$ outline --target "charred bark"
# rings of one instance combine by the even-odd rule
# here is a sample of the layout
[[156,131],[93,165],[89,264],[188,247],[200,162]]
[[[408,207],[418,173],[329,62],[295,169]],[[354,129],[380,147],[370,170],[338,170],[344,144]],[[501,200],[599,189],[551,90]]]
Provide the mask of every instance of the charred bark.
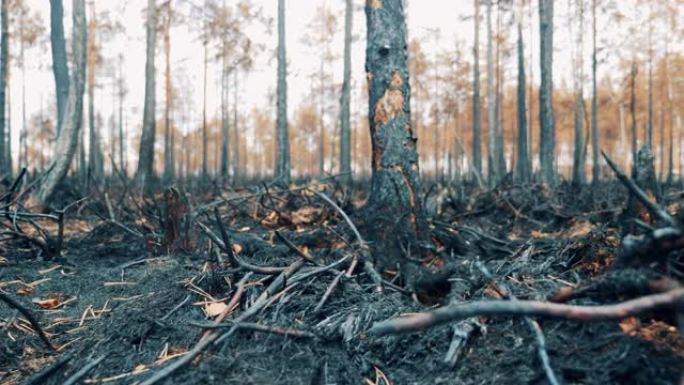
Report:
[[411,126],[410,93],[406,38],[407,34],[402,0],[373,0],[366,3],[367,31],[366,69],[369,86],[369,120],[372,148],[372,170],[371,193],[365,209],[369,222],[370,238],[373,243],[375,259],[380,270],[394,267],[399,264],[406,280],[410,285],[416,267],[409,261],[410,253],[425,255],[425,243],[429,238],[426,217],[420,197],[421,187],[416,146],[417,139]]

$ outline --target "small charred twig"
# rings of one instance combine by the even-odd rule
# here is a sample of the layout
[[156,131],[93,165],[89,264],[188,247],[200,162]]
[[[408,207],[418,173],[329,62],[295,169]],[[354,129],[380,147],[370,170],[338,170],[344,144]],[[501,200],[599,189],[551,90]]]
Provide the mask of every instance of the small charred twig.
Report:
[[264,325],[250,322],[228,322],[216,324],[212,323],[189,322],[188,324],[206,329],[216,329],[237,327],[239,329],[245,329],[260,332],[282,335],[282,336],[298,338],[316,338],[315,334],[306,331],[280,327]]
[[[550,364],[550,359],[546,347],[546,340],[542,330],[538,322],[529,316],[525,316],[525,320],[528,326],[535,336],[537,343],[537,351],[545,373],[548,380],[551,385],[560,385],[560,384]],[[517,298],[509,288],[503,283],[497,283],[495,279],[486,267],[485,265],[478,261],[476,265],[486,278],[492,281],[495,286],[498,286],[497,289],[504,297],[515,301]]]
[[609,305],[589,306],[568,305],[538,301],[479,301],[442,307],[436,310],[383,321],[375,323],[367,333],[377,336],[416,331],[450,322],[475,316],[529,316],[546,317],[590,322],[597,321],[617,320],[664,308],[671,308],[679,306],[684,297],[684,287],[663,293],[644,296],[631,300]]
[[18,302],[11,297],[1,291],[0,292],[0,300],[6,303],[20,312],[29,322],[36,331],[41,339],[50,350],[56,350],[54,346],[50,341],[38,322],[31,312],[26,308]]
[[222,241],[204,224],[198,221],[197,223],[200,228],[209,238],[213,242],[223,251],[230,256],[232,252],[233,257],[235,262],[239,268],[261,274],[277,274],[281,273],[287,269],[286,267],[266,267],[254,265],[240,259],[232,250],[232,247],[228,246]]
[[283,235],[279,231],[275,230],[276,235],[289,249],[293,251],[299,256],[309,262],[316,265],[320,266],[320,263],[319,263],[315,261],[308,255],[302,251],[295,245]]
[[184,305],[191,299],[191,295],[189,294],[188,294],[183,301],[182,301],[178,304],[159,320],[163,321],[165,320],[169,317]]
[[224,246],[223,250],[227,253],[230,263],[234,266],[240,266],[231,241],[228,235],[219,213],[218,208],[214,206],[214,213],[216,222],[219,229],[219,233],[222,239]]
[[638,200],[644,205],[649,212],[670,226],[677,228],[679,223],[661,207],[650,199],[642,189],[620,169],[603,150],[601,153],[609,166],[614,172],[619,180],[623,183],[634,196]]
[[335,277],[329,286],[321,299],[316,306],[313,311],[314,313],[318,313],[324,305],[334,290],[338,285],[341,279],[344,274],[344,272],[340,271]]
[[[184,355],[149,378],[139,385],[152,385],[166,378],[182,367],[191,362],[205,349],[214,341],[219,337],[219,332],[208,330],[203,335],[199,342],[189,351]],[[225,310],[215,319],[214,324],[218,324],[223,321],[230,311],[240,300],[244,291],[245,282],[252,276],[252,272],[248,273],[238,282],[236,291]]]
[[75,356],[76,351],[72,351],[60,357],[48,367],[39,372],[35,374],[28,380],[27,379],[26,385],[35,385],[44,384],[47,378],[63,367],[66,364]]
[[325,201],[337,211],[344,219],[348,224],[355,235],[359,244],[360,252],[364,270],[372,279],[376,287],[378,292],[382,292],[383,288],[383,280],[381,276],[375,268],[371,260],[368,244],[367,244],[354,224],[346,213],[331,199],[323,193],[313,190],[311,190],[318,196]]
[[[286,286],[288,279],[302,267],[305,263],[305,259],[299,259],[291,264],[287,269],[278,275],[261,294],[252,305],[235,319],[236,323],[244,322],[249,318],[257,313],[267,305],[268,301],[277,291]],[[217,345],[232,335],[235,331],[237,327],[233,327],[216,340],[213,344]]]
[[72,385],[78,383],[80,379],[86,375],[90,371],[94,368],[102,361],[106,358],[106,354],[93,360],[87,364],[82,368],[66,380],[62,385]]

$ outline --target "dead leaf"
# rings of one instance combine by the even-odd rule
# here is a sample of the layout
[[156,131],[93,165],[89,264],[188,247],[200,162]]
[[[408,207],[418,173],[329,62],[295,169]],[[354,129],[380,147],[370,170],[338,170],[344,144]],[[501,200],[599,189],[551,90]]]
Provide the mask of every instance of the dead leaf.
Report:
[[62,302],[57,298],[51,298],[47,299],[41,300],[36,299],[32,301],[39,306],[44,309],[53,309],[58,307],[62,305]]
[[321,208],[317,208],[309,206],[298,209],[299,210],[293,211],[291,219],[294,225],[304,225],[311,224],[317,221],[320,217],[323,210]]
[[240,245],[241,244],[233,243],[232,247],[233,251],[235,254],[239,254],[243,249],[244,248]]
[[629,335],[635,335],[636,331],[640,328],[640,324],[639,320],[635,317],[630,317],[621,321],[619,324],[620,327],[623,332]]
[[21,295],[25,295],[30,294],[34,291],[34,288],[30,287],[26,286],[28,287],[23,287],[16,290],[16,293]]
[[279,217],[277,212],[273,211],[272,211],[262,220],[262,224],[267,227],[273,227],[277,226]]
[[221,314],[227,307],[226,303],[220,302],[216,302],[214,303],[210,303],[205,305],[204,307],[204,311],[206,315],[208,318],[212,318],[217,316]]

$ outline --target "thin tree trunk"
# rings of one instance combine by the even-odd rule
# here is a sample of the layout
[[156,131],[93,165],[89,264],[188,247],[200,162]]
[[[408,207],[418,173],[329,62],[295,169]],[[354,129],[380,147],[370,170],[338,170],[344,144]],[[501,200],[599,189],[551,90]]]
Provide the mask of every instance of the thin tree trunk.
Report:
[[202,180],[206,181],[208,174],[208,150],[207,105],[207,83],[208,61],[208,36],[205,36],[203,43],[204,60],[203,67],[203,97],[202,120]]
[[85,87],[86,63],[87,37],[85,6],[85,0],[73,0],[73,22],[72,55],[74,63],[74,68],[70,81],[71,85],[66,105],[66,113],[62,125],[61,134],[57,140],[51,164],[35,196],[38,206],[48,206],[57,186],[66,175],[75,152],[82,124],[83,104],[83,95]]
[[[584,149],[585,144],[584,131],[584,122],[586,113],[584,102],[584,62],[583,58],[584,48],[584,6],[582,1],[577,1],[579,25],[577,33],[577,42],[573,60],[574,70],[573,70],[575,93],[574,139],[573,166],[572,182],[576,185],[581,185],[586,182],[585,167],[585,163],[586,159]],[[572,22],[569,22],[570,35],[573,36],[572,26]],[[572,1],[568,4],[572,5]]]
[[480,85],[479,43],[480,23],[480,0],[474,0],[475,14],[474,24],[475,34],[473,49],[474,62],[473,71],[473,95],[472,104],[473,110],[472,114],[473,120],[473,151],[473,164],[476,171],[480,176],[482,175],[481,132],[482,132],[481,123],[481,108]]
[[63,20],[63,4],[62,0],[50,0],[51,32],[51,47],[53,72],[55,80],[56,90],[57,112],[57,119],[56,123],[57,131],[57,136],[59,136],[63,118],[65,111],[65,107],[69,92],[69,72],[67,64],[67,56]]
[[340,115],[340,171],[346,181],[351,180],[351,155],[350,132],[350,104],[351,60],[351,55],[353,12],[353,7],[352,0],[345,0],[345,24],[344,47],[344,64],[342,90],[340,102],[341,106]]
[[164,118],[164,180],[167,184],[172,182],[175,177],[175,173],[172,153],[174,150],[171,144],[171,133],[173,129],[171,125],[172,93],[171,66],[171,45],[170,30],[173,16],[172,1],[166,2],[166,17],[164,21],[164,34],[163,38],[164,42],[165,68],[165,95]]
[[518,127],[518,149],[517,174],[520,181],[525,183],[530,181],[531,175],[531,168],[529,160],[527,121],[526,94],[526,80],[525,73],[524,50],[522,31],[522,20],[518,20],[518,40],[517,44],[518,54],[518,80],[517,99]]
[[6,134],[6,124],[7,84],[9,57],[8,8],[8,4],[9,0],[2,0],[0,7],[0,21],[1,25],[0,38],[0,175],[4,176],[10,174],[11,170],[7,160],[7,152],[9,152],[8,146],[6,146],[7,135]]
[[504,104],[503,85],[504,81],[503,76],[503,69],[501,63],[501,40],[499,37],[501,33],[501,1],[497,2],[496,52],[496,101],[495,105],[496,125],[495,150],[496,173],[500,180],[506,173],[506,166],[504,140],[504,133],[503,108]]
[[496,150],[496,110],[495,101],[496,97],[494,88],[493,47],[493,36],[491,15],[492,11],[492,4],[493,0],[487,0],[486,14],[487,34],[487,112],[488,134],[488,179],[491,187],[497,182],[498,178],[495,158]]
[[632,127],[631,129],[632,155],[632,171],[634,176],[637,162],[637,129],[638,131],[636,116],[636,78],[638,71],[637,63],[635,59],[633,59],[630,77],[630,111]]
[[372,149],[372,169],[371,192],[365,211],[370,221],[371,240],[380,269],[401,265],[402,274],[410,285],[415,278],[413,271],[415,267],[404,256],[399,247],[405,247],[416,255],[426,255],[426,250],[420,248],[429,238],[424,210],[421,201],[421,188],[416,141],[411,125],[409,74],[407,65],[406,26],[402,0],[367,1],[365,9],[367,20],[366,68],[369,82],[369,120]]
[[222,132],[221,149],[220,174],[224,181],[228,179],[229,169],[229,158],[230,154],[229,141],[229,132],[230,126],[229,122],[228,101],[228,72],[226,56],[227,48],[227,41],[223,40],[221,88],[221,124]]
[[277,120],[276,124],[277,138],[277,148],[276,177],[284,182],[289,184],[290,180],[290,154],[288,133],[287,110],[287,79],[285,36],[285,0],[278,0],[278,46],[277,57],[278,61],[277,80]]
[[123,124],[123,104],[125,95],[124,88],[123,78],[122,61],[120,56],[119,65],[118,94],[119,101],[118,108],[118,116],[119,152],[119,166],[126,177],[127,175],[127,166],[124,155],[127,149],[125,144]]
[[87,78],[88,112],[89,134],[89,153],[87,179],[89,183],[91,179],[98,184],[103,176],[102,150],[100,146],[100,136],[99,129],[96,125],[95,116],[95,89],[96,85],[97,47],[96,35],[97,25],[96,13],[94,7],[95,2],[91,4],[91,19],[89,24],[88,39],[88,51],[87,55],[88,59]]
[[597,57],[597,18],[596,14],[597,6],[597,0],[593,0],[592,5],[592,113],[591,117],[592,153],[592,183],[598,182],[600,178],[599,151],[599,138],[598,115],[598,103],[597,80],[597,68],[598,64]]
[[553,105],[552,65],[553,59],[553,0],[540,0],[539,5],[540,29],[540,69],[541,75],[540,98],[540,160],[542,180],[549,185],[555,183],[555,127]]
[[140,183],[147,183],[154,175],[154,150],[156,125],[155,118],[156,101],[155,88],[155,66],[156,26],[157,14],[155,0],[148,0],[147,13],[146,40],[145,92],[143,119],[143,126],[140,146],[138,167],[136,173],[136,180]]
[[318,123],[319,133],[319,145],[318,149],[319,151],[319,176],[323,176],[325,173],[325,150],[326,134],[324,118],[325,116],[325,83],[324,60],[325,59],[321,58],[319,69],[319,91],[318,89],[319,105]]
[[651,151],[653,151],[653,58],[652,35],[653,30],[652,23],[652,16],[649,12],[648,37],[648,103],[647,132],[647,136],[646,141],[648,146]]
[[234,169],[233,177],[235,182],[239,182],[242,173],[240,157],[242,151],[240,147],[241,144],[238,120],[238,81],[239,81],[237,68],[235,68],[233,74],[233,112],[233,124],[234,159],[233,163]]

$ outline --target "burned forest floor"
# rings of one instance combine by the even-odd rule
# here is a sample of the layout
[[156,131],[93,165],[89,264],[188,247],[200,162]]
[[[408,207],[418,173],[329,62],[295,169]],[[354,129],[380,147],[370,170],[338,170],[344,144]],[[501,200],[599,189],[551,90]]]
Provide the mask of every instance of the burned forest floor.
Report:
[[[536,338],[522,317],[480,316],[411,333],[377,337],[366,333],[375,322],[459,302],[503,299],[503,293],[482,271],[483,266],[518,298],[545,301],[572,290],[584,291],[567,302],[584,305],[610,304],[636,297],[641,294],[615,288],[615,282],[647,280],[656,273],[679,280],[679,254],[647,261],[635,268],[613,269],[622,236],[627,191],[618,181],[578,188],[563,184],[552,190],[543,186],[505,183],[490,191],[472,186],[433,184],[424,195],[434,246],[434,257],[421,263],[454,266],[446,292],[423,299],[405,292],[396,271],[381,272],[388,282],[380,292],[365,270],[354,232],[338,210],[316,193],[322,192],[336,203],[364,235],[367,230],[363,205],[369,183],[348,187],[333,181],[282,187],[262,183],[239,189],[217,187],[168,189],[144,198],[131,188],[115,187],[86,196],[74,188],[62,188],[56,207],[67,207],[63,215],[29,216],[30,210],[6,200],[0,247],[0,290],[33,314],[55,350],[48,348],[24,314],[0,301],[0,384],[61,384],[66,382],[92,384],[380,384],[544,384],[549,383],[538,355]],[[673,315],[665,310],[615,321],[591,322],[536,318],[546,340],[550,366],[563,384],[677,384],[684,364],[684,344]],[[664,190],[662,205],[676,217],[684,198],[677,187]],[[162,378],[161,373],[190,356],[189,362]],[[612,275],[619,276],[609,285],[594,284]],[[11,209],[25,212],[24,219],[11,215]]]

